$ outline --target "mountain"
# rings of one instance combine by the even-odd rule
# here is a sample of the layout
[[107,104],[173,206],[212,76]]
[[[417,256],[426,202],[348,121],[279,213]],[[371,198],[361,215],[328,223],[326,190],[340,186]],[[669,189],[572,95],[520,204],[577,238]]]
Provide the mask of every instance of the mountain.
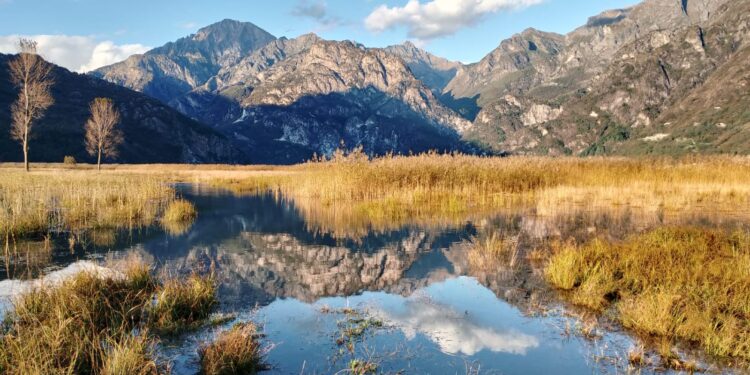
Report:
[[[254,163],[294,163],[304,161],[315,155],[330,155],[343,144],[348,148],[362,146],[368,154],[405,153],[431,150],[472,152],[476,149],[461,139],[461,134],[471,127],[471,123],[443,105],[430,88],[416,77],[414,72],[400,56],[382,49],[369,49],[353,42],[326,41],[311,33],[297,38],[246,38],[263,42],[244,43],[245,49],[235,47],[239,41],[231,42],[232,37],[244,40],[245,33],[226,33],[227,27],[243,30],[255,30],[255,26],[234,21],[224,21],[203,29],[197,34],[112,66],[101,69],[93,74],[151,95],[196,120],[211,126],[224,134]],[[446,84],[455,64],[427,54],[408,44],[401,51],[409,54],[413,66],[433,66],[438,85]],[[128,68],[134,64],[142,66],[148,61],[168,61],[150,74],[148,84],[142,84],[143,70]],[[214,58],[204,53],[200,59],[193,58],[196,51],[216,51]],[[241,53],[220,53],[226,45]],[[198,48],[195,40],[207,41]],[[196,64],[211,59],[217,63]],[[252,35],[266,35],[255,31]]]
[[445,92],[457,98],[476,98],[480,105],[493,100],[498,92],[525,92],[542,83],[546,77],[552,75],[559,66],[558,57],[564,45],[564,37],[558,34],[546,33],[533,29],[529,29],[502,42],[499,47],[486,56],[480,62],[468,66],[459,70],[456,75],[447,85]]
[[275,40],[274,36],[252,24],[229,20],[225,20],[201,29],[197,33],[149,51],[142,55],[135,55],[120,63],[101,68],[92,73],[96,77],[145,93],[164,102],[168,102],[204,84],[223,68],[237,63],[241,58]]
[[349,148],[361,146],[371,155],[417,152],[428,150],[547,155],[750,153],[746,133],[750,120],[745,93],[750,0],[646,0],[630,8],[610,10],[590,18],[586,24],[565,35],[528,29],[507,39],[477,63],[465,65],[434,56],[409,42],[381,49],[365,47],[351,41],[326,41],[313,34],[278,39],[250,24],[229,20],[201,29],[199,33],[94,73],[104,78],[156,97],[184,114],[221,132],[252,162],[293,164],[315,155],[329,155],[343,143]]
[[415,77],[421,81],[435,93],[439,95],[456,75],[457,71],[463,66],[461,63],[448,60],[434,55],[418,47],[411,42],[408,41],[400,45],[389,46],[384,49],[389,54],[400,57],[407,65],[411,70]]
[[[120,156],[114,161],[126,163],[230,163],[243,161],[241,154],[236,151],[226,137],[208,127],[190,119],[160,102],[145,95],[90,76],[77,74],[55,66],[52,75],[55,81],[52,91],[55,102],[44,117],[34,125],[30,146],[30,160],[36,162],[61,162],[66,155],[74,156],[78,161],[94,161],[85,151],[84,138],[84,125],[90,115],[88,108],[90,102],[97,97],[111,98],[121,114],[120,128],[124,134],[124,142],[120,148]],[[10,82],[8,63],[14,56],[0,54],[0,124],[10,124],[10,106],[17,99],[18,91]],[[22,157],[20,145],[10,138],[9,128],[0,129],[0,161],[21,161]]]
[[[692,152],[749,152],[750,147],[726,146],[727,130],[715,123],[740,127],[748,120],[744,116],[724,117],[705,110],[699,115],[691,115],[697,107],[684,103],[689,98],[700,98],[707,89],[715,96],[713,75],[736,70],[745,63],[739,57],[744,49],[749,16],[747,0],[647,0],[631,8],[605,12],[589,19],[587,24],[564,36],[528,30],[507,40],[480,62],[460,70],[446,88],[444,95],[477,105],[478,110],[471,134],[465,135],[492,149],[517,154],[678,154]],[[677,132],[662,128],[667,123],[684,129]],[[725,90],[726,95],[737,96],[737,91]],[[720,98],[712,97],[710,103],[718,102]],[[665,142],[681,142],[665,147]],[[742,111],[732,105],[730,111]],[[715,107],[705,103],[704,108]]]
[[212,124],[230,137],[257,162],[291,163],[305,160],[314,154],[330,155],[343,143],[349,147],[360,146],[369,154],[404,153],[432,150],[471,150],[460,139],[460,134],[470,127],[470,123],[442,105],[429,88],[416,78],[401,59],[380,49],[369,49],[351,42],[326,41],[310,35],[291,40],[280,40],[253,54],[234,67],[226,70],[206,87],[201,88],[174,103],[175,107],[199,120]]

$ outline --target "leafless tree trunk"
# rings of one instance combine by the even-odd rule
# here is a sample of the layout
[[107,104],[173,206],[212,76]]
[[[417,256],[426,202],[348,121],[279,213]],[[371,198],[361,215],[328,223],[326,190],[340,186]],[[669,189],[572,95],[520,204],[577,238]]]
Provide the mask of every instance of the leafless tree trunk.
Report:
[[23,149],[25,170],[29,171],[28,153],[29,149],[29,140],[34,122],[42,117],[47,109],[52,105],[54,101],[51,95],[51,88],[54,83],[51,77],[52,66],[43,59],[37,55],[37,42],[26,39],[19,39],[19,55],[9,63],[10,73],[12,82],[19,88],[19,96],[12,106],[12,117],[11,134],[13,138],[21,143]]
[[105,98],[97,98],[91,102],[90,107],[91,116],[85,126],[85,139],[87,152],[92,156],[96,155],[97,159],[97,170],[101,171],[101,162],[102,156],[109,157],[116,157],[118,154],[118,146],[122,143],[123,139],[121,132],[116,127],[121,119],[119,113],[114,106],[112,100]]

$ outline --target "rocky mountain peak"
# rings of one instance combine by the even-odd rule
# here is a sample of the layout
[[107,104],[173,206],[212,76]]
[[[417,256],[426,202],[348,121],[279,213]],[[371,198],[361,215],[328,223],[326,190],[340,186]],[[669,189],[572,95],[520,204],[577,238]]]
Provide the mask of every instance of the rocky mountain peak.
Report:
[[274,36],[250,22],[243,22],[227,19],[200,29],[197,33],[147,52],[148,55],[166,55],[178,58],[188,57],[192,54],[197,54],[207,63],[224,66],[234,63],[241,57],[259,48],[276,39]]
[[385,51],[402,59],[412,71],[415,76],[437,94],[441,93],[450,80],[454,78],[458,70],[462,67],[461,63],[452,61],[436,56],[417,46],[410,41],[405,41],[403,44],[386,47]]
[[585,26],[589,28],[595,28],[608,25],[611,25],[621,21],[627,17],[630,12],[630,9],[618,9],[614,10],[610,10],[603,12],[600,14],[589,18]]
[[132,56],[125,61],[98,69],[90,74],[128,88],[145,93],[167,103],[206,83],[224,67],[235,64],[244,56],[276,40],[274,36],[251,23],[231,20],[225,20],[200,29],[197,33],[166,44],[140,55]]

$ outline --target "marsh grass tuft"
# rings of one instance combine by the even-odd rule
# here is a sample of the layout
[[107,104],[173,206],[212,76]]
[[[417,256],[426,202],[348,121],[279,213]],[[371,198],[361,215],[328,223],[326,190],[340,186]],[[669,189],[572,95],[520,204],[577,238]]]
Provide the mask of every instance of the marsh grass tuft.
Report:
[[164,213],[161,223],[166,232],[174,236],[178,236],[184,234],[189,230],[197,216],[197,212],[195,206],[190,202],[182,199],[178,199],[169,203]]
[[[0,373],[13,375],[30,374],[135,374],[147,375],[161,373],[165,366],[158,366],[153,351],[157,338],[149,334],[151,327],[162,329],[166,327],[170,333],[197,325],[198,320],[206,318],[215,301],[213,279],[194,276],[184,282],[173,278],[161,284],[153,275],[150,268],[142,263],[129,261],[116,271],[111,269],[87,270],[53,284],[41,285],[22,294],[14,300],[13,307],[7,314],[0,336]],[[197,308],[196,312],[185,310],[191,307]]]
[[520,249],[519,244],[519,236],[504,236],[497,232],[491,234],[474,237],[470,240],[470,245],[468,251],[468,257],[469,263],[473,270],[478,271],[498,271],[504,269],[512,269],[516,268],[521,260],[519,256]]
[[553,254],[546,271],[547,280],[553,285],[566,291],[572,302],[599,310],[614,306],[617,317],[625,327],[649,335],[663,337],[668,340],[680,339],[699,344],[710,355],[750,358],[750,233],[740,230],[732,232],[698,228],[671,228],[667,227],[632,236],[623,242],[596,240],[581,246],[567,244]]
[[153,330],[163,335],[172,335],[196,328],[204,323],[210,316],[212,311],[217,304],[215,280],[210,276],[200,276],[195,274],[184,280],[172,279],[165,282],[157,292],[152,305],[148,311],[152,317],[150,325]]
[[108,346],[101,372],[102,375],[155,375],[159,373],[159,367],[154,359],[155,358],[154,349],[155,342],[144,334],[142,335],[129,335],[118,341],[111,342]]
[[191,202],[182,199],[178,199],[169,203],[164,213],[163,220],[168,222],[177,223],[191,222],[196,218],[197,214],[195,207]]
[[135,283],[125,275],[102,275],[90,272],[82,272],[58,285],[47,285],[36,288],[22,295],[15,301],[13,310],[8,317],[8,327],[3,336],[0,347],[2,367],[11,374],[58,373],[97,373],[102,369],[109,352],[107,346],[128,350],[133,350],[129,345],[139,343],[129,339],[130,333],[140,322],[143,309],[150,299],[151,291],[140,288],[141,282]]
[[238,323],[229,330],[221,333],[212,343],[202,346],[199,350],[201,369],[201,375],[225,375],[254,374],[266,368],[262,362],[262,355],[256,326],[251,323]]

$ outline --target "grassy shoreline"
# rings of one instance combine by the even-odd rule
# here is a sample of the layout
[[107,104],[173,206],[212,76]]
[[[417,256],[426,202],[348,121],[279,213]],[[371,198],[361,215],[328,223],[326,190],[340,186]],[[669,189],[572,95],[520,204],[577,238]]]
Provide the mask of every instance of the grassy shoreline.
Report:
[[596,239],[583,245],[565,244],[553,253],[545,272],[548,281],[554,286],[566,292],[566,298],[575,304],[597,311],[611,310],[614,317],[626,328],[671,341],[678,339],[698,344],[709,355],[750,359],[750,260],[750,233],[740,230],[733,231],[680,227],[665,227],[634,235],[621,242]]
[[161,222],[165,225],[182,223],[194,216],[189,203],[179,200],[175,190],[169,184],[169,179],[157,176],[117,174],[100,174],[93,172],[71,171],[59,171],[27,173],[15,170],[0,169],[0,232],[5,240],[45,234],[96,229],[134,229],[149,226]]
[[216,284],[211,276],[191,276],[185,279],[161,279],[154,276],[149,266],[139,262],[128,261],[115,268],[87,269],[58,282],[35,286],[15,298],[0,330],[0,372],[10,374],[40,374],[44,373],[77,374],[153,374],[168,373],[169,365],[158,359],[154,349],[160,338],[195,329],[206,322],[216,304]]
[[[0,232],[15,234],[59,228],[72,229],[79,227],[127,227],[151,225],[163,218],[168,204],[177,198],[170,184],[182,182],[202,184],[242,194],[272,193],[292,201],[312,226],[340,237],[365,233],[372,230],[388,231],[409,223],[436,225],[457,225],[470,219],[504,210],[531,209],[540,215],[552,215],[561,210],[601,208],[623,208],[667,215],[710,210],[715,212],[734,211],[750,204],[750,158],[721,156],[676,159],[656,158],[562,158],[526,157],[492,158],[458,155],[391,156],[372,160],[356,152],[349,155],[339,155],[332,160],[313,162],[292,166],[168,165],[108,165],[98,174],[89,165],[37,164],[29,175],[20,172],[16,164],[0,164]],[[166,228],[179,234],[185,227],[177,223]]]

